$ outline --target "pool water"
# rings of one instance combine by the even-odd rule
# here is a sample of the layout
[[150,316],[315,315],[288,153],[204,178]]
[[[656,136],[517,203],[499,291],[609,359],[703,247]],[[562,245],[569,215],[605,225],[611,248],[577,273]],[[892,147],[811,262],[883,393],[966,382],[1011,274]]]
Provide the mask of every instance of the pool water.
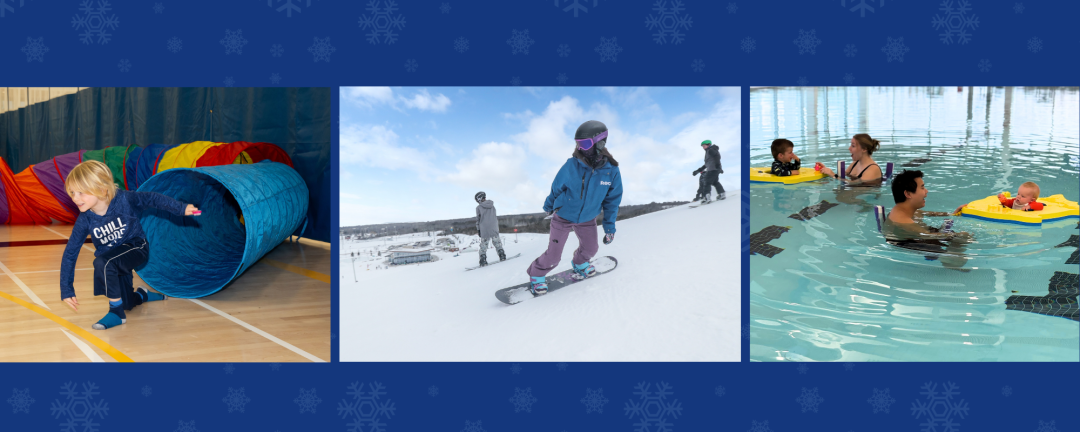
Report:
[[[1006,308],[1009,296],[1047,296],[1053,279],[1076,307],[1078,218],[1027,227],[965,217],[925,218],[935,228],[945,219],[954,219],[953,231],[969,232],[975,240],[962,249],[941,253],[920,252],[888,244],[878,230],[872,206],[894,207],[889,184],[875,188],[842,188],[832,179],[789,185],[751,183],[750,232],[753,239],[750,260],[750,359],[759,361],[1080,361],[1080,324],[1074,319]],[[1015,194],[1021,182],[1038,182],[1043,197],[1058,193],[1075,202],[1080,194],[1080,95],[1077,88],[766,88],[750,90],[751,167],[771,166],[770,143],[777,138],[791,139],[805,169],[812,169],[814,160],[833,168],[838,160],[852,161],[847,149],[853,134],[868,133],[882,144],[873,157],[881,166],[892,161],[896,170],[920,169],[929,192],[925,211],[951,211],[960,205],[1005,191]],[[816,212],[803,210],[823,201],[836,206],[821,205]],[[801,212],[810,218],[790,218]]]

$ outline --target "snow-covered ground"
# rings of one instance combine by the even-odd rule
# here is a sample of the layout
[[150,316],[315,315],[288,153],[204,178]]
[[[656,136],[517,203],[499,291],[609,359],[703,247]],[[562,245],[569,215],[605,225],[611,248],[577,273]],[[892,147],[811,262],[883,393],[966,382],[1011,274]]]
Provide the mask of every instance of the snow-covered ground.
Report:
[[[453,252],[435,252],[438,261],[385,268],[385,252],[389,246],[433,240],[425,233],[342,243],[340,309],[341,361],[740,361],[741,254],[740,249],[740,199],[738,191],[730,191],[728,199],[692,210],[685,205],[617,222],[617,235],[612,245],[601,245],[597,256],[616,256],[620,265],[613,272],[510,307],[496,300],[494,291],[528,281],[525,268],[546,249],[547,234],[519,234],[503,234],[505,252],[509,257],[521,252],[521,257],[470,272],[464,269],[479,264],[475,245],[455,258]],[[552,273],[568,269],[577,241],[571,234],[561,263]],[[476,240],[459,234],[456,238],[463,247]],[[489,262],[499,260],[493,249],[488,252]],[[351,251],[367,257],[353,261]],[[384,257],[370,256],[372,251],[383,251]]]

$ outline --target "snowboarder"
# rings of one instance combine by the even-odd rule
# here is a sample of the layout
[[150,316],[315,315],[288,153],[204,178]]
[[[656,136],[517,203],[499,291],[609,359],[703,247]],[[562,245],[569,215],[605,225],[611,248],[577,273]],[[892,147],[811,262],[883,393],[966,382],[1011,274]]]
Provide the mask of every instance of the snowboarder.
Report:
[[712,144],[711,140],[704,140],[700,145],[705,152],[704,165],[695,171],[695,175],[700,172],[703,178],[703,183],[699,189],[699,193],[701,196],[702,203],[709,203],[711,199],[711,192],[712,186],[716,188],[718,195],[718,199],[722,200],[726,198],[725,190],[718,180],[719,176],[723,171],[721,164],[721,158],[718,146]]
[[476,225],[481,241],[479,253],[479,262],[480,266],[487,266],[486,252],[488,247],[488,241],[491,240],[497,251],[501,261],[506,259],[501,239],[499,235],[499,227],[496,212],[493,201],[487,200],[485,192],[481,191],[476,194],[474,198],[479,205],[476,207],[477,223]]
[[692,202],[697,202],[702,198],[703,192],[705,189],[705,185],[706,175],[703,175],[704,169],[699,168],[693,172],[693,175],[697,176],[701,174],[698,178],[699,178],[699,186],[696,194]]
[[603,209],[604,245],[610,244],[614,239],[616,219],[623,192],[621,177],[617,162],[606,148],[608,129],[602,122],[590,120],[580,125],[575,134],[575,149],[571,157],[563,165],[553,181],[550,194],[546,199],[543,208],[552,217],[547,250],[530,265],[527,272],[531,279],[529,290],[533,295],[542,295],[547,293],[546,275],[559,264],[565,244],[571,230],[577,235],[579,245],[572,259],[573,270],[578,277],[585,278],[598,274],[590,261],[598,250],[596,227],[596,218]]

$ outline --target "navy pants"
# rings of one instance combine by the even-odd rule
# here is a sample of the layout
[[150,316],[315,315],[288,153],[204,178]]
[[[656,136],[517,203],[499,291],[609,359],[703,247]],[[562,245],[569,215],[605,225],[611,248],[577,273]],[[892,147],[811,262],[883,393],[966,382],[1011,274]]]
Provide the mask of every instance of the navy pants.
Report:
[[726,192],[720,183],[718,179],[720,174],[718,170],[712,170],[702,174],[705,179],[704,186],[703,195],[709,195],[712,187],[716,187],[715,188],[718,194]]
[[111,299],[119,298],[123,300],[124,310],[130,310],[144,301],[134,290],[132,273],[135,268],[145,263],[148,259],[148,244],[145,239],[137,238],[112,249],[94,260],[94,296],[104,295]]

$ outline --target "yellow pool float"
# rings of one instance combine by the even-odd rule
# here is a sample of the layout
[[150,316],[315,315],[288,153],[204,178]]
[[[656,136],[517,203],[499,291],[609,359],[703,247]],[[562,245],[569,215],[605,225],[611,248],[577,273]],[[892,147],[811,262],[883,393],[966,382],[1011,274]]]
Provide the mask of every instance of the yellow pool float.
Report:
[[962,216],[971,217],[999,222],[1031,226],[1041,226],[1045,223],[1071,218],[1080,218],[1080,207],[1077,202],[1066,200],[1062,194],[1058,194],[1036,200],[1044,205],[1043,211],[1024,211],[1003,207],[996,195],[972,202],[962,209]]
[[799,174],[788,176],[779,176],[772,174],[771,167],[765,167],[751,168],[749,182],[768,183],[773,183],[792,184],[817,180],[825,177],[821,172],[815,170],[812,166],[808,167],[803,166],[800,170]]

